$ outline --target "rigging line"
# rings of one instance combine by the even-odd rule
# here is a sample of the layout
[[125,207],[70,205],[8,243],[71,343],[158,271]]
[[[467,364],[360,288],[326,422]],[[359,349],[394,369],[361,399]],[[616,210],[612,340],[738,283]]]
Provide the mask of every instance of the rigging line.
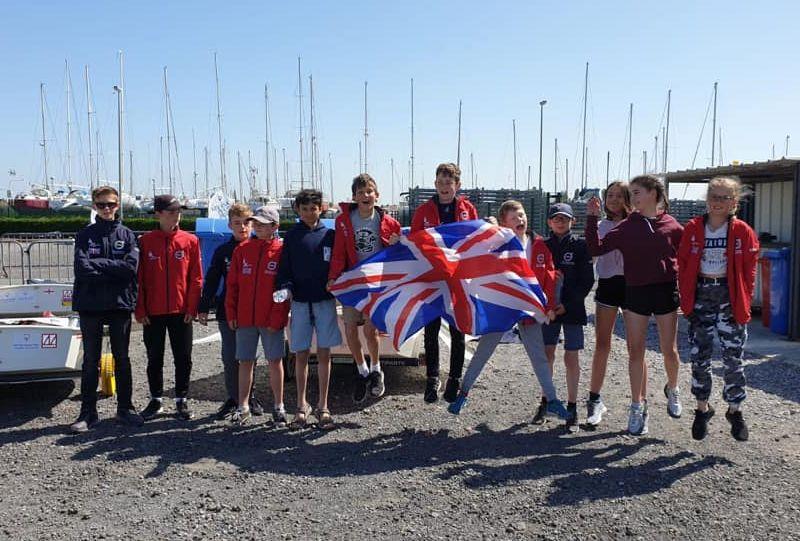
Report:
[[713,91],[707,107],[707,108],[700,134],[694,154],[691,165],[691,169],[694,169],[695,165],[696,158],[701,144],[704,131],[706,125],[713,100]]
[[88,160],[85,155],[83,141],[83,130],[81,124],[81,115],[78,114],[77,105],[75,101],[75,97],[74,86],[73,88],[71,77],[69,77],[70,94],[73,110],[75,114],[75,120],[78,142],[79,160],[85,172],[89,172]]

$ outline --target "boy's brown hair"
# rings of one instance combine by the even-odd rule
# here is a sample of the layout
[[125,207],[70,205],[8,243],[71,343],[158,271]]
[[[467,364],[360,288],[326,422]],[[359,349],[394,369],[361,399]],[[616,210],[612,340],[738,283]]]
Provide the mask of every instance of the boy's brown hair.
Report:
[[252,211],[249,206],[241,203],[238,203],[231,205],[228,211],[228,220],[231,221],[235,217],[247,218],[252,215]]
[[114,188],[110,186],[100,186],[92,190],[91,195],[92,202],[95,202],[98,198],[102,196],[111,195],[115,196],[119,203],[119,195],[118,191]]
[[498,221],[502,224],[504,220],[505,215],[509,212],[520,209],[525,210],[523,204],[516,200],[508,200],[503,202],[498,211],[497,217]]
[[359,188],[367,187],[370,183],[374,188],[377,193],[378,189],[377,183],[373,177],[367,173],[361,173],[353,179],[351,187],[351,191],[354,198]]
[[456,183],[460,182],[460,178],[461,172],[460,167],[456,164],[451,162],[449,163],[442,163],[437,166],[436,173],[436,178],[440,175],[451,177]]

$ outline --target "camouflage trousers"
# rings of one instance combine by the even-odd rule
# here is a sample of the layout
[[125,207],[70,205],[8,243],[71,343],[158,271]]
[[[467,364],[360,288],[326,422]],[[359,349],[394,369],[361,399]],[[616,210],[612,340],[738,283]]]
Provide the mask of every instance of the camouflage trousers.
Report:
[[712,358],[714,333],[718,335],[721,347],[724,373],[723,399],[729,403],[738,404],[746,398],[745,379],[742,364],[743,350],[747,335],[746,326],[738,323],[733,316],[727,285],[698,284],[693,314],[689,318],[689,341],[691,346],[690,355],[692,366],[692,393],[699,401],[707,401],[711,393],[712,381],[711,358]]

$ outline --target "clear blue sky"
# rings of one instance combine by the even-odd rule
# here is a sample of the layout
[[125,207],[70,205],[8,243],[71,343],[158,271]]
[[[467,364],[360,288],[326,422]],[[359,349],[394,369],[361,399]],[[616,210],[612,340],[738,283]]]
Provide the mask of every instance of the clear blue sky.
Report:
[[[313,74],[320,153],[325,160],[325,192],[329,191],[327,155],[331,153],[336,200],[347,196],[351,177],[359,171],[358,144],[363,134],[363,83],[369,81],[368,169],[378,180],[384,201],[391,199],[389,159],[395,159],[396,183],[409,183],[410,79],[415,79],[416,184],[431,185],[436,163],[456,159],[458,100],[463,100],[462,170],[465,185],[471,182],[469,155],[474,153],[478,183],[487,187],[513,186],[512,118],[517,121],[519,186],[526,185],[529,164],[534,184],[538,183],[539,101],[544,98],[544,189],[553,189],[554,138],[558,137],[561,159],[559,182],[563,188],[565,159],[569,159],[571,186],[578,182],[584,65],[590,62],[587,134],[589,185],[604,185],[606,152],[611,151],[611,178],[627,175],[626,131],[628,104],[634,102],[632,172],[641,172],[643,149],[652,157],[669,87],[673,95],[668,156],[670,170],[690,167],[715,80],[719,82],[718,116],[725,162],[769,159],[773,143],[781,157],[787,133],[798,138],[789,149],[800,148],[796,29],[800,8],[796,2],[754,2],[735,7],[729,2],[499,2],[496,7],[484,2],[80,2],[4,2],[0,8],[0,63],[4,71],[0,87],[0,186],[6,186],[9,168],[30,183],[42,181],[38,84],[46,83],[50,175],[63,180],[66,170],[65,59],[69,61],[77,119],[73,125],[73,178],[86,185],[88,159],[83,67],[89,64],[104,160],[100,175],[116,181],[116,116],[117,50],[124,50],[127,100],[127,148],[133,151],[135,190],[149,192],[150,178],[159,179],[159,136],[165,134],[161,69],[167,67],[184,191],[192,191],[192,128],[196,134],[200,185],[203,181],[202,148],[208,146],[211,159],[211,185],[219,184],[213,52],[218,52],[229,182],[236,186],[236,150],[250,151],[264,181],[264,83],[270,85],[273,141],[281,162],[281,148],[286,147],[293,179],[299,180],[297,57],[301,55],[307,123],[308,76]],[[710,117],[695,166],[710,165]]]

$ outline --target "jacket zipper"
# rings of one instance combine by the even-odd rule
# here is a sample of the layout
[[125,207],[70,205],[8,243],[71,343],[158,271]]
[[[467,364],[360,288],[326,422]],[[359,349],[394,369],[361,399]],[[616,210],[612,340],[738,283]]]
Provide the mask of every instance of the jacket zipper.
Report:
[[258,279],[260,275],[260,267],[264,250],[260,250],[256,268],[255,270],[254,283],[253,299],[252,308],[252,318],[253,326],[255,326],[256,316],[256,304],[258,283]]

